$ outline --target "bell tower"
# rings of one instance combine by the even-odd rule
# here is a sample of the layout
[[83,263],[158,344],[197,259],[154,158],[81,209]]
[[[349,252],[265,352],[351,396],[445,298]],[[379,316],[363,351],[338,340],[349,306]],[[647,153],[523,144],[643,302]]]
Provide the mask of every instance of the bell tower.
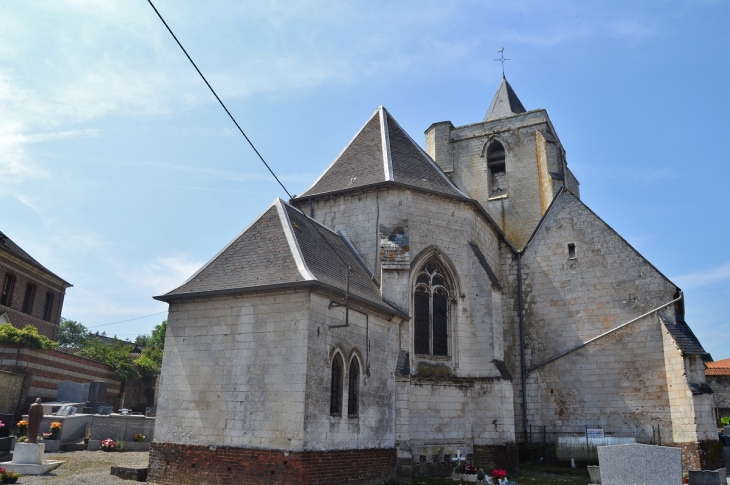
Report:
[[527,111],[504,76],[482,122],[456,127],[450,121],[435,123],[426,130],[426,151],[449,176],[458,187],[480,203],[500,226],[512,244],[519,249],[526,243],[556,194],[564,187],[579,197],[579,183],[568,168],[564,150],[546,111],[542,109]]

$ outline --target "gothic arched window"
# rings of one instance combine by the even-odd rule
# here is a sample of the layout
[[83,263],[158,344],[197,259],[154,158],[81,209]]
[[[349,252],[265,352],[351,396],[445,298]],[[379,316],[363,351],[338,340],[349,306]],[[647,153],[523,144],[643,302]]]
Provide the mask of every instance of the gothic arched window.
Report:
[[506,154],[504,146],[499,141],[493,141],[489,146],[487,152],[487,166],[489,173],[489,197],[494,197],[506,194],[507,190],[505,162]]
[[353,356],[349,365],[348,378],[348,417],[357,417],[359,410],[359,364],[357,358]]
[[414,354],[441,356],[448,356],[449,288],[445,274],[441,267],[433,261],[428,261],[417,275],[414,297]]
[[337,352],[332,360],[331,371],[331,388],[330,411],[330,415],[335,416],[341,416],[342,412],[343,377],[343,373],[344,367],[342,357]]

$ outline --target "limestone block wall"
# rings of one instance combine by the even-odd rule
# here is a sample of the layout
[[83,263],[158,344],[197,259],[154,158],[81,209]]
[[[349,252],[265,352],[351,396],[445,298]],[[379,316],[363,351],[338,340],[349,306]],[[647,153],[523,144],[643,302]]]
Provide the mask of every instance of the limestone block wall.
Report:
[[[414,272],[433,254],[437,254],[454,276],[453,299],[450,308],[450,357],[440,361],[461,376],[498,376],[499,373],[492,363],[492,359],[503,360],[502,345],[501,315],[494,310],[501,305],[501,294],[494,295],[491,283],[469,244],[474,241],[499,279],[500,242],[497,232],[470,203],[403,188],[386,188],[324,198],[312,201],[311,209],[315,219],[334,230],[344,230],[366,263],[382,281],[384,296],[412,313],[412,293]],[[380,228],[401,225],[407,223],[410,271],[383,269],[380,261]],[[401,339],[401,348],[409,352],[413,365],[423,358],[413,355],[411,333]],[[309,211],[309,204],[302,207]]]
[[718,419],[726,416],[730,416],[730,376],[707,376],[706,379],[713,391],[714,407],[717,409],[716,414]]
[[159,386],[160,390],[155,436],[157,440],[205,445],[226,445],[244,447],[302,450],[304,443],[304,409],[307,359],[309,310],[309,290],[300,289],[275,292],[201,298],[170,304],[163,364]]
[[699,356],[683,356],[676,343],[667,330],[663,328],[663,341],[671,417],[673,423],[672,434],[673,441],[677,443],[691,443],[704,440],[716,440],[717,435],[711,394],[693,395],[688,383],[705,383],[704,366]]
[[[313,291],[311,299],[307,365],[306,400],[304,419],[304,448],[310,450],[323,450],[377,448],[393,448],[395,437],[395,390],[394,373],[398,356],[398,321],[388,321],[386,317],[366,307],[354,306],[349,315],[349,328],[330,328],[330,325],[344,325],[344,308],[329,308],[331,296]],[[331,365],[335,352],[339,352],[344,362],[342,405],[341,416],[330,416]],[[348,399],[349,366],[352,359],[356,359],[359,369],[358,381],[359,386],[358,413],[353,417],[349,416]]]
[[[541,184],[543,179],[548,185],[549,173],[541,179],[539,172],[537,154],[542,153],[548,158],[547,150],[538,150],[536,131],[555,133],[545,110],[535,110],[526,113],[501,119],[454,128],[450,132],[450,153],[453,160],[453,181],[472,198],[478,200],[500,226],[515,247],[523,246],[542,216]],[[506,196],[490,197],[486,156],[486,149],[492,141],[497,141],[504,146],[506,154],[505,162],[507,187]],[[544,160],[546,168],[555,164],[553,160]]]
[[[525,325],[526,363],[529,368],[673,300],[677,288],[573,195],[564,192],[559,198],[533,241],[523,254],[522,263],[525,304]],[[660,424],[667,426],[671,422],[661,321],[654,314],[530,373],[527,392],[528,420],[530,424],[561,427],[601,424],[609,425]],[[516,258],[506,254],[503,268],[515,284],[506,296],[507,342],[509,367],[514,376],[520,376],[519,362]],[[568,244],[575,244],[575,258],[570,257]],[[517,398],[516,417],[521,415],[521,403]],[[515,390],[519,394],[521,384],[516,377]],[[673,317],[674,308],[670,307],[664,312]]]
[[499,444],[514,441],[514,421],[511,407],[512,395],[511,383],[500,379],[448,380],[440,380],[412,379],[410,387],[410,398],[409,402],[410,414],[409,431],[410,445],[416,455],[419,448],[433,444],[476,445]]

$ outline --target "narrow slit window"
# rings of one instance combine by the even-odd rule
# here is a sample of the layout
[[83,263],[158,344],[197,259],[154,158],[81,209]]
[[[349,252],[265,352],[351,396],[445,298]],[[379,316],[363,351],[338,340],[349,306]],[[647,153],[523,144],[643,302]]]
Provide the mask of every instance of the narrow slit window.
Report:
[[13,292],[15,284],[15,275],[5,275],[2,290],[2,294],[0,298],[0,304],[10,307],[12,303]]
[[53,307],[55,296],[52,292],[47,292],[45,302],[43,316],[43,320],[50,322],[52,319],[53,311]]
[[575,244],[571,243],[569,244],[568,245],[568,255],[569,259],[576,259],[576,249]]
[[332,361],[331,370],[331,390],[330,411],[330,415],[335,416],[341,416],[342,412],[342,401],[343,387],[342,383],[343,375],[343,362],[340,355],[336,354]]
[[357,358],[353,357],[350,363],[348,379],[348,417],[358,417],[359,409],[359,366]]
[[36,290],[36,286],[31,284],[27,284],[26,288],[22,310],[23,312],[28,314],[32,314],[33,307],[35,296]]
[[501,143],[494,141],[489,145],[487,152],[487,164],[489,175],[489,196],[494,197],[507,194],[506,171],[506,167],[505,163],[506,157],[506,153],[504,147]]

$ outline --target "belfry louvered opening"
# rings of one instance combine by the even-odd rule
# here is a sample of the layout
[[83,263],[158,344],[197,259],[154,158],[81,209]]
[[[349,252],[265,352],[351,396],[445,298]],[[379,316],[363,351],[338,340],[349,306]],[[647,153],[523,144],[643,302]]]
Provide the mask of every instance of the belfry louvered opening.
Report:
[[504,146],[499,141],[493,141],[489,146],[487,152],[487,166],[489,173],[489,197],[495,197],[507,194],[506,171],[506,154]]

